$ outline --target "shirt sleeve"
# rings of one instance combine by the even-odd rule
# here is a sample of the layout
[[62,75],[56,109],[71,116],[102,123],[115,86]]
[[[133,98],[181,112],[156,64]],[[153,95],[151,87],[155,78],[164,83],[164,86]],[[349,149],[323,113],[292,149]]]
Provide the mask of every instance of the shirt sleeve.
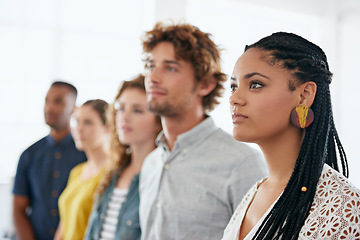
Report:
[[15,178],[13,190],[13,194],[26,196],[30,197],[30,190],[28,177],[28,173],[29,157],[28,151],[24,151],[21,155],[18,163],[17,170]]

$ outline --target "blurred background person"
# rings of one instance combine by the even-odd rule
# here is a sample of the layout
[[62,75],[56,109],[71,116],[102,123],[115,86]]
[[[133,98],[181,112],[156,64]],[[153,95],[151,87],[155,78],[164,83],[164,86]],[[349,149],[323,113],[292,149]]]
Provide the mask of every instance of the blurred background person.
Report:
[[155,149],[155,138],[161,130],[160,118],[146,109],[146,96],[144,84],[144,77],[141,75],[130,81],[125,81],[122,85],[109,112],[111,120],[111,145],[110,150],[112,162],[111,168],[107,173],[103,183],[102,183],[95,201],[93,211],[90,217],[87,231],[85,239],[140,239],[141,234],[139,220],[139,193],[138,189],[139,181],[139,173],[144,159],[151,151]]
[[78,164],[86,160],[84,153],[76,149],[70,130],[70,119],[75,107],[77,95],[77,89],[72,85],[68,83],[60,81],[55,81],[51,86],[47,93],[45,100],[44,113],[46,123],[50,128],[50,134],[32,145],[22,153],[18,164],[13,191],[13,215],[16,232],[18,239],[23,239],[30,240],[34,239],[41,240],[48,240],[53,239],[59,221],[58,208],[58,197],[66,186],[69,174],[72,168]]
[[55,239],[71,240],[76,239],[83,239],[91,209],[93,203],[94,195],[105,172],[106,165],[109,158],[108,150],[109,130],[106,118],[106,110],[108,106],[107,102],[99,99],[86,101],[80,108],[75,111],[76,126],[74,128],[74,137],[77,148],[83,150],[87,157],[88,161],[77,166],[71,171],[68,183],[64,191],[59,198],[60,223],[56,234]]

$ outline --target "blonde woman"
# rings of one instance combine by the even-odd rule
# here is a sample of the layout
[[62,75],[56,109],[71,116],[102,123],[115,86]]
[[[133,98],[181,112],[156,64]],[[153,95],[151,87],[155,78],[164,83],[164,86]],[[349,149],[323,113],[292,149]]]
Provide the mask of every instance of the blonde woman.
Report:
[[83,150],[88,158],[87,162],[80,164],[73,168],[70,174],[67,186],[59,199],[59,203],[60,223],[55,238],[64,240],[83,239],[94,198],[95,193],[105,173],[105,168],[109,158],[108,153],[108,142],[109,128],[106,119],[106,110],[108,105],[105,101],[97,99],[98,100],[90,100],[84,103],[80,108],[76,110],[75,115],[77,124],[74,130],[74,137],[77,148]]

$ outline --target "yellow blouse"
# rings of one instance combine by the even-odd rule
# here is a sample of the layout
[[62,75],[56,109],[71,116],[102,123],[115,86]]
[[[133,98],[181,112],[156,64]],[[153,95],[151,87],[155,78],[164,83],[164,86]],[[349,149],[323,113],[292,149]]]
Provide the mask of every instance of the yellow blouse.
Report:
[[105,169],[101,170],[98,174],[88,179],[82,179],[81,176],[83,169],[86,163],[81,163],[72,169],[69,176],[68,182],[66,187],[60,196],[58,201],[60,218],[61,220],[61,229],[62,234],[61,239],[64,240],[72,240],[83,239],[87,225],[89,216],[91,212],[92,205],[95,193],[101,180],[105,173]]

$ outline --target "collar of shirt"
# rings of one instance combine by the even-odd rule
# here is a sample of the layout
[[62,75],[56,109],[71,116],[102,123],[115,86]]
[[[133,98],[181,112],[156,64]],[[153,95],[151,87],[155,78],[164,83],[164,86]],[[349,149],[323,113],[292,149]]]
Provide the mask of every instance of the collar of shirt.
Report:
[[[213,118],[211,117],[207,117],[199,124],[190,130],[181,134],[178,136],[173,149],[172,152],[174,154],[182,149],[186,149],[188,150],[194,147],[200,143],[210,135],[219,129],[215,124]],[[167,145],[166,139],[163,131],[161,131],[156,140],[156,141],[157,146],[161,146],[169,155],[169,149]]]
[[71,133],[69,133],[65,138],[58,142],[50,135],[49,134],[46,138],[47,143],[51,146],[58,145],[64,145],[73,141],[73,139]]

